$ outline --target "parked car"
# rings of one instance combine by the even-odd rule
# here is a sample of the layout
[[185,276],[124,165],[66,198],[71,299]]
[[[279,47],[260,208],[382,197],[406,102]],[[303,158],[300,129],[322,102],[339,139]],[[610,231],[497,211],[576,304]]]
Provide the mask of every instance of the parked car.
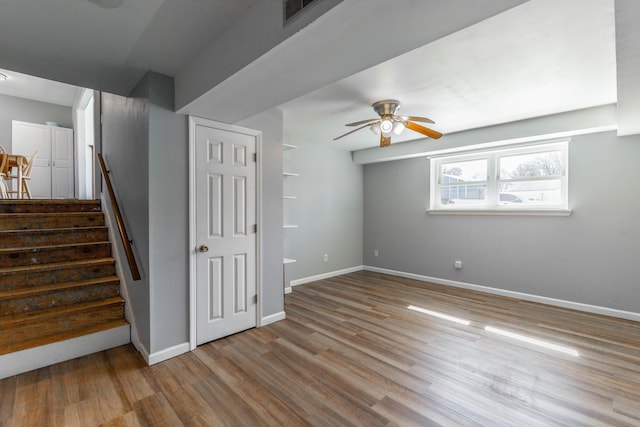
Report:
[[529,203],[529,200],[525,197],[516,193],[512,193],[504,192],[499,194],[500,204],[518,204]]

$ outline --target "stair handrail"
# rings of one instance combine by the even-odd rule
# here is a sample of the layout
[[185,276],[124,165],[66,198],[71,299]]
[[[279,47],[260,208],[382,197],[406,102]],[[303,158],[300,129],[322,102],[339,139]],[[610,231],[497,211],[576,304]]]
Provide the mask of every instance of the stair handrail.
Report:
[[132,240],[129,239],[124,223],[123,217],[115,196],[114,190],[109,175],[110,171],[106,167],[103,156],[100,152],[98,155],[100,166],[108,191],[112,207],[114,211],[116,222],[123,245],[131,273],[134,281],[141,280],[141,276],[133,252],[132,245]]

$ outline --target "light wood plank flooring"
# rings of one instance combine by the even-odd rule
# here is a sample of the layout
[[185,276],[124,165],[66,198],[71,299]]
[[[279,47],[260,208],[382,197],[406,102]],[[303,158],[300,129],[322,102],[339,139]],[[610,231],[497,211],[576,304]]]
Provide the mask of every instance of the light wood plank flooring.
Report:
[[[196,351],[147,368],[131,346],[124,346],[0,381],[0,426],[302,426],[307,425],[416,426],[636,426],[640,425],[640,324],[632,322],[367,272],[360,272],[296,287],[286,298],[287,320],[200,346]],[[486,331],[486,325],[577,350],[578,357]],[[407,309],[410,305],[471,321],[468,326]]]

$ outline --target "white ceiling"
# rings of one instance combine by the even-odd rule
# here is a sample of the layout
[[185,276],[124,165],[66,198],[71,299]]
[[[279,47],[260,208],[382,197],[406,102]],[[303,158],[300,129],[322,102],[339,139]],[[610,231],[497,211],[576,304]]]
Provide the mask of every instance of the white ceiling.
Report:
[[[616,55],[613,0],[533,0],[422,47],[283,104],[286,133],[290,140],[311,139],[330,143],[337,148],[355,150],[377,146],[380,140],[366,128],[332,143],[333,138],[352,129],[345,127],[345,123],[377,117],[370,106],[375,101],[391,98],[401,100],[400,114],[430,117],[437,123],[430,127],[446,134],[453,132],[616,102]],[[397,142],[421,138],[420,134],[405,130],[401,136],[391,140]]]
[[213,40],[230,28],[257,0],[92,0],[3,0],[0,9],[0,67],[51,79],[120,94],[128,94],[148,69],[173,76],[194,58]]
[[[446,134],[463,130],[616,102],[616,60],[614,0],[531,0],[509,10],[387,61],[332,83],[292,100],[286,93],[291,86],[273,88],[283,97],[276,104],[285,112],[285,134],[290,141],[312,138],[340,149],[355,150],[378,146],[378,138],[364,129],[333,143],[333,138],[350,130],[343,124],[375,117],[370,103],[383,99],[394,98],[401,101],[400,114],[430,117],[436,122],[432,127]],[[257,0],[91,0],[113,8],[101,7],[87,0],[11,0],[3,3],[0,18],[0,66],[92,87],[97,80],[102,82],[101,90],[126,94],[148,69],[173,76],[190,63],[208,44],[229,29]],[[33,79],[30,93],[19,93],[9,87],[19,80],[0,82],[0,92],[69,106],[73,88],[66,85],[45,86]],[[362,45],[367,23],[352,14],[366,2],[355,0],[346,0],[332,13],[331,20],[341,19],[351,32],[336,37],[354,37]],[[220,91],[213,91],[211,97],[227,109],[235,102],[240,110],[265,100],[263,91],[253,91],[264,99],[238,96],[243,90],[229,81],[220,86],[230,90],[230,102],[220,102]],[[400,45],[403,34],[400,29],[383,34],[387,41],[371,40],[376,44]],[[309,77],[319,79],[337,66],[353,60],[344,58]],[[419,134],[406,130],[402,136],[393,138],[393,143],[419,138]],[[301,31],[294,37],[309,35],[319,28],[316,24]],[[466,4],[463,0],[451,3],[450,14]],[[281,66],[291,67],[296,58],[285,58]],[[301,49],[313,42],[300,37]],[[482,13],[482,6],[476,5],[478,15]],[[425,10],[424,3],[413,8]],[[425,9],[435,11],[433,3]],[[372,46],[366,45],[366,50],[370,55]],[[284,49],[273,49],[282,55]],[[300,78],[293,86],[300,86]]]
[[70,85],[40,78],[8,70],[0,69],[0,73],[6,75],[7,79],[0,82],[0,94],[48,103],[70,107],[72,106],[79,90],[77,86]]

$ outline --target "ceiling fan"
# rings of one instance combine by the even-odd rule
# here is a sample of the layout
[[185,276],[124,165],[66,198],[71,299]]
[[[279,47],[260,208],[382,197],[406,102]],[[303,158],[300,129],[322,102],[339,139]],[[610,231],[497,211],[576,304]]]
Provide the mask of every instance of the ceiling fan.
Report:
[[402,116],[396,115],[400,105],[400,102],[396,100],[382,100],[372,104],[373,109],[381,118],[365,120],[347,124],[345,126],[359,126],[359,127],[333,139],[334,141],[344,137],[366,127],[370,127],[371,131],[376,134],[380,134],[380,146],[385,147],[391,145],[391,134],[400,135],[402,131],[406,128],[422,134],[433,139],[439,139],[443,134],[414,122],[435,123],[426,117],[406,116]]

